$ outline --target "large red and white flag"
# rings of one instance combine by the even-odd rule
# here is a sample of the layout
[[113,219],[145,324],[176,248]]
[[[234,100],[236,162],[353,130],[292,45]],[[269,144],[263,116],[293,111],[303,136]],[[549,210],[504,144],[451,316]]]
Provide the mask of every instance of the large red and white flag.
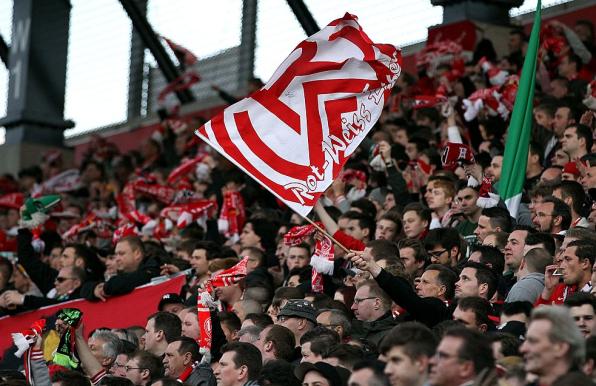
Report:
[[373,43],[360,26],[355,15],[346,14],[343,18],[335,20],[322,30],[300,43],[283,62],[263,88],[226,109],[196,131],[197,135],[259,182],[296,212],[304,216],[310,211],[318,198],[338,175],[347,160],[377,121],[401,70],[401,53],[393,45]]

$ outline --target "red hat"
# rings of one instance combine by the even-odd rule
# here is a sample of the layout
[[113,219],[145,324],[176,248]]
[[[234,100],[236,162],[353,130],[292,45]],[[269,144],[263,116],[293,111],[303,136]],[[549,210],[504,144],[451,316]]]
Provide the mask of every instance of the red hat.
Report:
[[563,169],[562,173],[567,173],[572,174],[576,176],[580,176],[580,172],[577,166],[576,162],[569,162],[567,163],[566,163]]

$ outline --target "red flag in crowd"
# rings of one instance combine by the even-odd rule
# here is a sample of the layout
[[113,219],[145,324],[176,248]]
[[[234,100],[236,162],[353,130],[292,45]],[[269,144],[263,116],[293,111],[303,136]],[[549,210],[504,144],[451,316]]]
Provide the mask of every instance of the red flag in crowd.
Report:
[[196,134],[259,182],[299,214],[306,215],[320,196],[337,176],[345,163],[378,119],[400,72],[401,53],[392,45],[373,43],[359,25],[355,16],[347,14],[342,18],[334,21],[317,33],[300,43],[282,64],[263,88],[228,108],[199,129]]

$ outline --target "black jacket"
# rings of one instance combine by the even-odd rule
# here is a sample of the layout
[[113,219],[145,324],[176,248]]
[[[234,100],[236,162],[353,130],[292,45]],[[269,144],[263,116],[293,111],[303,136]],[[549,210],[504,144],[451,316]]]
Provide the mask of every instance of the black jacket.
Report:
[[414,290],[408,281],[400,277],[394,276],[384,270],[375,278],[379,285],[392,299],[397,304],[406,310],[412,318],[432,328],[435,325],[444,320],[451,319],[451,314],[443,301],[437,298],[431,297],[420,297]]
[[352,324],[352,338],[360,339],[364,339],[378,347],[382,339],[391,329],[397,325],[397,321],[393,317],[391,311],[389,311],[375,321],[366,321],[354,320]]
[[[157,258],[151,257],[146,257],[136,271],[128,273],[119,273],[105,282],[104,289],[105,294],[109,296],[113,296],[125,294],[132,292],[137,287],[149,283],[152,278],[159,276],[160,270],[160,264]],[[101,282],[88,282],[83,285],[81,291],[81,296],[89,300],[99,300],[94,294],[94,289]]]
[[40,261],[38,255],[34,250],[31,243],[33,236],[29,229],[19,229],[17,237],[17,253],[19,258],[19,262],[27,272],[31,279],[44,294],[54,288],[54,281],[58,274],[58,271],[52,268],[47,264]]

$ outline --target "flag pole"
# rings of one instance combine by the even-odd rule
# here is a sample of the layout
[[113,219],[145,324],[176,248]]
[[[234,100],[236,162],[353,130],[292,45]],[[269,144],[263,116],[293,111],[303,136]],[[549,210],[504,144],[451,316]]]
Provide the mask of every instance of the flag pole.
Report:
[[324,229],[322,228],[312,220],[305,216],[301,216],[321,233],[333,241],[333,242],[347,253],[348,253],[352,252],[346,247],[338,241]]

